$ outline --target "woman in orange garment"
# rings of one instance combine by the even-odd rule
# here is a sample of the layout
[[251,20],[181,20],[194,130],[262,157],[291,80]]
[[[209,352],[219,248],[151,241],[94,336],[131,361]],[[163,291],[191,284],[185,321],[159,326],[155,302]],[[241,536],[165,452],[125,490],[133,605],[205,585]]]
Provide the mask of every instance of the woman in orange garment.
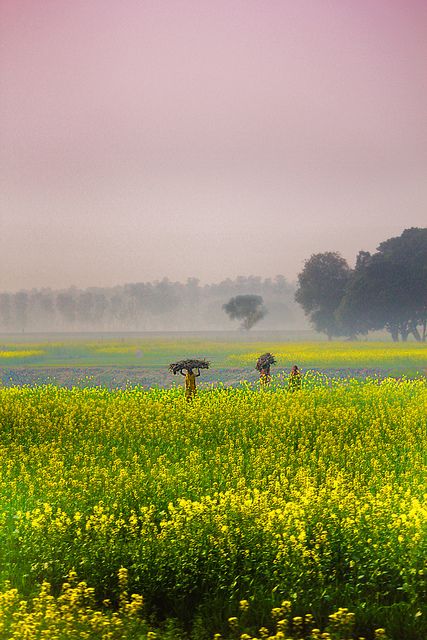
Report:
[[302,374],[300,370],[297,365],[293,365],[290,374],[288,384],[288,391],[293,392],[299,390],[302,386]]
[[196,394],[196,377],[200,377],[200,370],[198,369],[196,375],[190,367],[185,374],[181,369],[181,375],[185,376],[185,397],[188,402],[193,400],[193,399]]

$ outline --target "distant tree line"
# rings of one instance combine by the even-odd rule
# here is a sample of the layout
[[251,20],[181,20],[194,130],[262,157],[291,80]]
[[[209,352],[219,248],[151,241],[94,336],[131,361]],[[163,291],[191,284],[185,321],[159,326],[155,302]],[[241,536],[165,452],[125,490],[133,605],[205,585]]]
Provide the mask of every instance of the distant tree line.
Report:
[[303,270],[298,276],[298,286],[295,296],[296,301],[301,305],[316,331],[325,333],[330,340],[333,336],[346,336],[353,339],[372,330],[387,330],[394,341],[406,341],[411,334],[417,341],[425,341],[427,330],[427,228],[409,228],[399,236],[386,240],[379,245],[375,253],[360,251],[357,257],[355,268],[351,269],[344,258],[337,251],[314,254],[305,263]]
[[96,288],[80,289],[73,287],[64,290],[36,289],[11,293],[0,293],[0,330],[5,332],[54,331],[103,331],[184,330],[191,331],[230,328],[230,324],[222,307],[230,298],[247,294],[262,296],[268,308],[265,328],[299,328],[305,321],[303,315],[294,300],[295,287],[280,275],[272,279],[253,276],[228,279],[216,284],[201,285],[197,278],[189,278],[186,283],[175,282],[165,279],[159,281],[132,283],[110,288]]

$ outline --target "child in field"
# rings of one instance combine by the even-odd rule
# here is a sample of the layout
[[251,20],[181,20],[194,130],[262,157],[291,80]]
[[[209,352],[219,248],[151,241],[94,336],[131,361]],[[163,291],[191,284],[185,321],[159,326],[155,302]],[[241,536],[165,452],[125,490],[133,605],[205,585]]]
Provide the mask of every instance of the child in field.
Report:
[[193,369],[189,368],[185,374],[181,369],[181,373],[185,378],[185,397],[188,402],[192,401],[196,393],[196,377],[200,377],[200,370],[198,369],[196,374],[194,374]]
[[288,391],[293,392],[297,390],[301,389],[302,383],[302,374],[297,365],[293,365],[290,374],[288,384]]

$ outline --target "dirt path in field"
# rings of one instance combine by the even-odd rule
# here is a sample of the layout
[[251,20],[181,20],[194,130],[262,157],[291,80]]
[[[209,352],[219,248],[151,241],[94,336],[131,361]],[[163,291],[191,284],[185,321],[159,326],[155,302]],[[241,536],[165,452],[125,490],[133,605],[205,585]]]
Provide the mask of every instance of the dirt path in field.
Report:
[[[182,376],[174,376],[163,368],[150,368],[138,367],[124,368],[102,367],[57,367],[35,368],[1,368],[0,370],[0,382],[3,387],[30,385],[53,384],[69,388],[102,386],[111,389],[118,388],[123,389],[130,386],[140,385],[145,388],[155,387],[164,388],[169,388],[175,385],[182,386]],[[252,383],[258,380],[258,374],[255,370],[247,368],[222,368],[203,372],[199,384],[201,388],[215,384],[221,383],[234,386],[245,380]],[[340,369],[317,369],[317,371],[330,377],[354,377],[360,379],[368,377],[378,377],[383,378],[390,374],[387,370],[375,369],[358,369],[342,368]],[[285,371],[283,378],[287,376]]]

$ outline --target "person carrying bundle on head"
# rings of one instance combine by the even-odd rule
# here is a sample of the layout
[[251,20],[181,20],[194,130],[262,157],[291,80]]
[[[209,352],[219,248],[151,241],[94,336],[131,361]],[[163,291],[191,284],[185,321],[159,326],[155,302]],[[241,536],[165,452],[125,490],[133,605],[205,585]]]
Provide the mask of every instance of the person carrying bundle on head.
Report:
[[200,377],[200,371],[201,370],[197,369],[197,374],[194,373],[192,368],[188,368],[185,374],[183,370],[179,371],[185,378],[185,397],[187,401],[192,401],[196,393],[196,377]]
[[[210,364],[208,360],[201,360],[192,358],[173,363],[169,365],[169,371],[176,375],[178,372],[185,377],[185,397],[187,401],[192,401],[196,393],[196,377],[200,377],[200,369],[208,369]],[[193,373],[196,369],[197,373]]]
[[271,381],[271,376],[270,369],[271,365],[276,364],[276,360],[274,356],[270,353],[265,353],[259,357],[257,361],[256,368],[259,372],[260,378],[259,377],[261,387],[268,385]]
[[302,374],[300,370],[297,365],[293,365],[289,376],[288,385],[288,391],[293,392],[297,390],[301,389],[302,383]]
[[260,384],[264,386],[264,385],[268,385],[271,381],[270,365],[266,365],[260,369]]

